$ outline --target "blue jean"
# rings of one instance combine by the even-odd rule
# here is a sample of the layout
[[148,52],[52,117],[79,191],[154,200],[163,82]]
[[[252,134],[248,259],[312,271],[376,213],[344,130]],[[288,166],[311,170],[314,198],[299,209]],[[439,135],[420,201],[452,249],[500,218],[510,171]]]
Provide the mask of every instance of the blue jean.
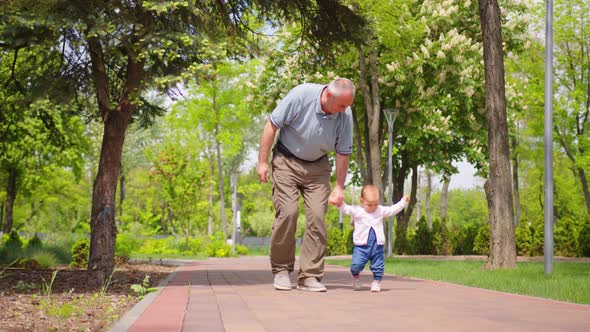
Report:
[[350,270],[353,276],[358,276],[365,266],[368,261],[370,261],[370,268],[373,273],[373,280],[381,280],[383,276],[384,266],[384,246],[377,244],[376,234],[372,228],[370,229],[367,245],[360,245],[362,246],[355,245],[353,250],[351,266]]

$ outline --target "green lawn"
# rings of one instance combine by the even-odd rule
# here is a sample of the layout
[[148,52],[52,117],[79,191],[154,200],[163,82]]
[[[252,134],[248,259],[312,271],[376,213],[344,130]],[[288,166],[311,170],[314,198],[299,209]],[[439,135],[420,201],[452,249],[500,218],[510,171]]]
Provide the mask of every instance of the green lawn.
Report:
[[[482,261],[445,261],[398,259],[386,259],[385,269],[386,273],[402,276],[441,281],[506,292],[553,299],[576,303],[590,304],[590,263],[560,262],[555,262],[553,275],[546,277],[544,273],[544,262],[519,262],[517,268],[510,270],[500,270],[490,271],[482,270]],[[328,260],[327,263],[348,266],[351,260]],[[371,273],[367,264],[364,273]]]

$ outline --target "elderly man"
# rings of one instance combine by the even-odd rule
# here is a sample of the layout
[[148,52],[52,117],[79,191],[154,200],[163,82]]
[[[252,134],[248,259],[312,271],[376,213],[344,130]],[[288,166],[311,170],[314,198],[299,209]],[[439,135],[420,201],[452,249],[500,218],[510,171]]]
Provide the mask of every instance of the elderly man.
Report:
[[[273,150],[272,165],[272,199],[276,212],[272,231],[270,255],[271,266],[274,277],[274,288],[278,290],[291,290],[290,272],[294,271],[296,241],[295,237],[297,221],[299,195],[303,196],[306,212],[306,229],[301,247],[297,288],[305,291],[326,292],[326,287],[320,283],[324,272],[324,260],[326,249],[326,227],[324,219],[328,203],[339,206],[344,198],[343,190],[348,167],[349,157],[352,151],[352,114],[350,108],[353,102],[355,91],[354,85],[349,79],[339,78],[326,85],[306,83],[292,89],[273,111],[263,131],[260,144],[257,171],[261,182],[267,182],[269,177],[269,152],[274,140],[276,132],[280,129],[279,138]],[[330,195],[330,179],[331,167],[327,154],[331,151],[336,151],[336,184]]]

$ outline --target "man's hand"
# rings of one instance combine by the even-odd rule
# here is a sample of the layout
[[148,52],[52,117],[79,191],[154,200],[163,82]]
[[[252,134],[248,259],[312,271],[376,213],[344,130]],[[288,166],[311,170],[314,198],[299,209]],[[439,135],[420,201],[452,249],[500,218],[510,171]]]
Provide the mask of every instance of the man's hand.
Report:
[[257,166],[257,171],[259,176],[260,182],[266,183],[267,181],[268,183],[269,171],[269,166],[267,162],[259,162]]
[[342,188],[338,186],[335,186],[335,187],[329,198],[329,204],[336,206],[340,206],[344,200],[344,193]]

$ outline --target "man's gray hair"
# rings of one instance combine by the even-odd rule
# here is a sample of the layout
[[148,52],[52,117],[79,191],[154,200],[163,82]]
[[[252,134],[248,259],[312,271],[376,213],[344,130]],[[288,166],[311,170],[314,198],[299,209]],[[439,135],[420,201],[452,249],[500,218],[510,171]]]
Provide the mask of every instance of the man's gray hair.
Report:
[[339,96],[343,93],[347,91],[351,91],[351,92],[354,97],[355,93],[355,87],[353,83],[350,79],[344,78],[338,78],[330,82],[328,86],[328,90],[335,96]]

